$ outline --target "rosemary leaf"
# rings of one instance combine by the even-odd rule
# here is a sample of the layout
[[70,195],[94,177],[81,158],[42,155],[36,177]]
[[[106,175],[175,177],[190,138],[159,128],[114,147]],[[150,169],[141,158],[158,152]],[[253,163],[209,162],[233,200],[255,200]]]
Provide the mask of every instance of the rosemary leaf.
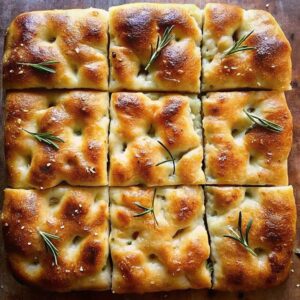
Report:
[[56,247],[52,242],[51,240],[53,239],[57,240],[61,238],[60,237],[53,234],[49,233],[39,230],[38,231],[38,232],[42,238],[48,251],[50,251],[53,257],[54,262],[56,266],[58,265],[57,261],[58,253],[59,253],[57,248]]
[[212,274],[214,270],[214,269],[212,261],[207,261],[206,267],[208,271]]
[[255,31],[253,30],[247,34],[243,36],[237,41],[234,44],[229,50],[224,53],[224,57],[228,56],[237,52],[249,50],[254,50],[257,48],[244,45],[242,47],[242,43]]
[[38,63],[18,62],[16,63],[19,65],[23,65],[32,67],[39,70],[45,71],[51,73],[56,73],[56,70],[46,66],[51,65],[58,63],[59,63],[58,61],[50,60],[51,61],[47,61]]
[[155,225],[158,225],[158,222],[155,215],[154,208],[154,204],[156,192],[156,189],[154,189],[153,197],[152,200],[152,204],[149,208],[142,205],[138,202],[134,202],[134,206],[135,205],[139,208],[143,210],[142,212],[134,215],[133,217],[140,217],[150,213],[153,217],[154,219]]
[[[275,132],[279,132],[283,131],[283,127],[275,123],[263,118],[256,115],[244,109],[243,111],[247,116],[253,123],[271,131]],[[252,125],[247,131],[246,133],[248,133],[253,127]]]
[[154,52],[151,44],[151,55],[149,60],[145,68],[145,70],[146,72],[149,68],[157,58],[159,55],[162,49],[168,45],[172,38],[171,31],[173,30],[174,26],[174,25],[171,26],[166,28],[164,32],[162,37],[158,36],[155,49]]
[[230,231],[234,234],[232,235],[223,235],[223,237],[229,238],[234,240],[238,242],[250,253],[254,256],[258,256],[257,255],[254,250],[250,247],[249,242],[249,234],[253,221],[254,220],[250,219],[246,227],[245,235],[243,234],[242,229],[242,213],[240,210],[239,214],[238,223],[238,232],[237,232],[231,228],[230,227]]
[[173,165],[173,175],[174,175],[176,170],[175,163],[175,159],[168,148],[160,141],[156,141],[164,148],[171,158],[172,159],[168,159],[163,161],[156,164],[155,166],[158,166],[165,163],[170,162],[172,161]]
[[26,132],[31,135],[39,141],[54,147],[55,149],[59,149],[59,148],[58,144],[53,141],[64,142],[64,140],[48,132],[38,133],[31,132],[25,129],[22,129]]

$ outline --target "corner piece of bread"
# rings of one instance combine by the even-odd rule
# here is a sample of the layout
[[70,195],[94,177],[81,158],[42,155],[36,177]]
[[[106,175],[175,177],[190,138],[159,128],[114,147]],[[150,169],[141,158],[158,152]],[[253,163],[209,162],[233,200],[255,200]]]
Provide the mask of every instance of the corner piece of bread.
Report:
[[[50,89],[55,88],[89,88],[101,90],[108,90],[108,75],[109,71],[107,54],[108,40],[108,12],[100,9],[90,8],[86,9],[56,10],[26,12],[16,17],[9,26],[5,46],[3,62],[3,73],[4,87],[8,89],[18,89],[42,87]],[[45,66],[54,70],[55,73],[44,71],[21,63],[42,63],[55,60],[55,63]]]
[[[268,12],[261,10],[245,10],[237,6],[218,3],[210,3],[205,6],[204,13],[203,42],[202,46],[203,68],[202,90],[207,91],[219,91],[249,88],[285,91],[290,89],[291,77],[291,47],[287,39],[273,16]],[[251,32],[253,32],[242,44],[242,46],[254,47],[255,49],[237,52],[233,54],[226,56],[226,52],[239,40]]]
[[[207,210],[207,220],[211,243],[211,257],[214,267],[214,275],[213,286],[214,290],[233,291],[246,291],[269,288],[280,284],[288,277],[296,232],[296,209],[293,189],[290,185],[283,187],[205,187]],[[252,255],[244,246],[237,241],[223,235],[234,236],[232,229],[238,232],[238,220],[240,211],[242,215],[242,230],[244,239],[247,225],[252,218],[252,225],[249,230],[248,243],[257,256]]]
[[[9,264],[13,274],[18,280],[29,285],[39,287],[47,290],[63,292],[75,290],[110,290],[111,276],[110,265],[108,259],[109,248],[108,243],[109,226],[108,221],[108,188],[84,188],[65,186],[58,186],[44,191],[16,189],[6,189],[2,216],[2,224],[6,251]],[[56,235],[59,239],[49,239],[57,249],[57,266],[51,252],[39,232],[40,230],[49,234]]]

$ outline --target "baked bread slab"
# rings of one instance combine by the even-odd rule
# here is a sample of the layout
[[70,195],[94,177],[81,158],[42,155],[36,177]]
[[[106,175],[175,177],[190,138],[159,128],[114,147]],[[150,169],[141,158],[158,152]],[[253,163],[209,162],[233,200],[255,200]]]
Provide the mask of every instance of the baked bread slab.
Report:
[[[222,4],[211,3],[206,5],[204,12],[203,45],[202,47],[203,67],[203,84],[202,89],[205,91],[211,91],[248,88],[278,90],[282,91],[290,89],[291,75],[291,48],[289,43],[277,22],[271,14],[262,10],[244,10],[237,6]],[[224,55],[234,44],[237,40],[254,30],[254,31],[246,40],[242,45],[257,48],[253,50],[241,51],[231,55],[223,57]]]
[[[109,8],[110,53],[110,91],[128,90],[137,91],[181,91],[198,93],[200,90],[201,56],[200,52],[202,17],[202,12],[196,5],[170,4],[144,3],[135,3]],[[144,70],[151,56],[151,45],[154,50],[159,36],[163,37],[164,30],[170,26],[174,25],[172,32],[173,37],[170,43],[162,50],[157,58],[147,71]]]
[[[40,91],[15,91],[7,93],[6,105],[5,148],[9,186],[16,188],[28,188],[32,187],[42,189],[52,187],[64,181],[72,185],[94,186],[107,184],[107,154],[108,126],[109,122],[108,115],[108,93],[92,91]],[[56,142],[60,149],[58,149],[39,141],[23,129],[33,132],[48,132],[64,140],[64,142]]]
[[[203,122],[205,141],[205,172],[207,183],[212,184],[262,185],[288,185],[287,160],[292,144],[292,117],[287,105],[284,94],[280,92],[272,91],[261,91],[259,92],[227,92],[209,93],[203,97],[203,107],[204,117]],[[248,118],[243,109],[252,109],[252,113],[282,126],[284,131],[277,133],[260,126],[256,126],[252,129],[253,122]]]
[[[200,101],[196,95],[164,94],[151,94],[121,92],[112,94],[110,113],[111,117],[109,143],[110,151],[110,161],[109,182],[111,186],[125,186],[143,184],[150,186],[155,186],[185,184],[201,184],[205,182],[204,173],[202,169],[202,163],[203,153],[200,114]],[[159,142],[163,144],[171,153],[175,162],[175,173],[170,154]],[[168,163],[162,163],[167,159]]]
[[[210,273],[206,266],[210,251],[208,242],[208,238],[203,219],[204,211],[204,200],[202,188],[197,186],[177,186],[179,187],[149,188],[136,187],[120,188],[111,188],[110,192],[111,210],[110,208],[111,222],[110,246],[113,265],[112,290],[117,293],[141,293],[159,291],[165,291],[177,289],[200,288],[209,288],[211,284]],[[153,203],[155,216],[157,220],[156,224],[152,214],[145,214],[138,217],[134,215],[144,212],[135,203],[151,208]]]
[[[213,288],[217,290],[232,291],[244,291],[269,288],[280,284],[287,278],[290,268],[290,263],[296,231],[296,209],[292,186],[284,187],[205,187],[207,206],[207,219],[211,242],[211,256],[214,266],[214,273]],[[252,255],[238,242],[223,235],[233,235],[231,229],[237,230],[239,212],[242,212],[242,229],[244,236],[248,222],[252,218],[253,222],[248,235],[250,247],[254,250],[257,256]]]
[[[23,283],[54,291],[87,290],[105,290],[110,288],[111,274],[108,258],[108,188],[84,188],[65,186],[59,186],[44,191],[16,189],[6,189],[2,218],[3,231],[8,261],[14,276]],[[51,253],[47,248],[38,230],[53,234],[60,238],[56,240],[52,239],[52,243],[58,249],[57,266]]]
[[[26,12],[16,17],[8,29],[4,56],[3,61],[3,72],[4,86],[8,89],[17,89],[41,87],[46,88],[89,88],[103,90],[108,90],[108,61],[107,57],[108,35],[108,14],[105,10],[91,8],[89,9],[59,10]],[[47,62],[48,61],[56,61],[57,63],[47,66],[57,71],[54,73],[38,70],[32,67],[18,64],[18,62],[35,63]]]

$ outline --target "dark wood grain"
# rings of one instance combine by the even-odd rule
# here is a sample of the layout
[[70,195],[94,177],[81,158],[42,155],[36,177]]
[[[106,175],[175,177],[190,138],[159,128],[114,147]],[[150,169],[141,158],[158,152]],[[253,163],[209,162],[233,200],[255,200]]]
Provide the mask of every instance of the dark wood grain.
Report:
[[[114,299],[119,299],[126,300],[142,298],[145,300],[162,299],[173,300],[220,299],[225,300],[229,299],[282,300],[293,300],[300,299],[300,287],[295,286],[300,283],[300,259],[294,256],[292,270],[288,280],[282,285],[276,288],[269,290],[264,290],[251,293],[239,294],[220,293],[208,291],[177,291],[169,293],[165,293],[147,294],[142,296],[128,295],[114,295],[109,292],[83,292],[63,294],[48,293],[32,289],[24,286],[16,282],[7,269],[5,261],[5,255],[3,249],[2,237],[0,237],[0,299],[7,300],[35,300],[62,299],[67,300],[72,299],[103,299],[107,300]],[[288,0],[266,1],[261,0],[217,1],[214,2],[226,2],[239,4],[245,8],[265,9],[271,12],[280,24],[291,43],[293,48],[293,90],[286,94],[290,108],[294,118],[294,142],[289,161],[289,174],[290,182],[294,187],[299,217],[300,213],[300,169],[300,149],[300,48],[300,36],[299,32],[300,24],[300,0]],[[111,0],[102,1],[94,0],[82,0],[84,1],[73,0],[0,0],[0,56],[2,58],[4,37],[6,29],[9,23],[15,16],[24,11],[60,8],[79,8],[94,7],[106,9],[111,6],[133,1]],[[1,191],[5,185],[5,175],[3,147],[0,147],[0,179]],[[191,1],[151,1],[154,2],[164,2],[195,3],[199,5],[203,8],[206,1]],[[297,246],[300,247],[300,238],[299,234],[300,226],[298,221],[297,230]],[[3,126],[3,100],[0,115],[0,120]],[[3,130],[0,130],[0,145],[3,145]],[[2,100],[3,98],[2,89],[2,78],[0,78],[0,94]],[[1,194],[1,203],[3,198]]]

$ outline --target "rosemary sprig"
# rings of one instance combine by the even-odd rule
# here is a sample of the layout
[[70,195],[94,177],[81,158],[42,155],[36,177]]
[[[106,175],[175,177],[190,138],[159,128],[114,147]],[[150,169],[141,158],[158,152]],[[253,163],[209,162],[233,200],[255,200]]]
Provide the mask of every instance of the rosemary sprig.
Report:
[[32,67],[39,70],[45,71],[51,73],[56,73],[56,70],[46,66],[51,65],[58,63],[59,63],[58,61],[50,60],[48,61],[46,61],[38,63],[19,62],[16,63],[19,65],[23,65]]
[[134,206],[135,205],[139,208],[143,210],[142,212],[134,215],[133,217],[140,217],[150,213],[153,217],[155,222],[155,225],[158,225],[158,222],[155,215],[154,208],[154,204],[156,192],[156,189],[154,189],[153,197],[152,200],[152,204],[149,208],[142,205],[138,202],[134,202]]
[[[274,132],[281,132],[283,129],[283,127],[275,123],[260,117],[244,109],[243,111],[251,121],[258,125],[267,129]],[[252,126],[247,130],[247,134],[249,130],[253,128],[253,126]]]
[[224,57],[231,55],[237,52],[249,50],[253,50],[257,48],[253,47],[252,47],[245,45],[242,46],[241,44],[255,31],[253,30],[247,34],[243,36],[237,41],[234,44],[229,50],[224,53]]
[[173,175],[174,175],[176,170],[175,163],[175,159],[169,150],[162,142],[158,140],[157,142],[165,149],[171,158],[172,159],[168,159],[163,161],[156,164],[155,166],[158,166],[165,163],[170,162],[172,161],[173,165]]
[[59,253],[57,248],[56,247],[52,242],[51,240],[53,239],[56,240],[60,239],[60,237],[56,235],[39,230],[38,231],[38,232],[42,238],[44,242],[47,249],[48,250],[50,251],[53,257],[55,265],[57,266],[58,263],[57,262],[58,253]]
[[246,227],[245,235],[243,235],[242,228],[242,213],[240,210],[239,214],[238,223],[238,232],[231,228],[230,229],[230,230],[233,235],[224,235],[223,237],[231,238],[232,239],[238,242],[250,253],[254,256],[258,256],[257,255],[254,250],[250,247],[248,238],[249,234],[253,221],[254,220],[250,219]]
[[174,25],[171,26],[166,28],[164,32],[162,37],[158,36],[155,49],[154,52],[151,44],[151,55],[149,60],[145,68],[145,70],[146,72],[151,65],[156,59],[159,55],[162,49],[168,45],[172,38],[171,31],[173,30],[174,26]]
[[40,142],[42,142],[54,147],[55,149],[59,149],[59,148],[58,144],[53,141],[64,142],[64,140],[48,132],[37,133],[31,132],[25,129],[22,129],[26,132],[31,135],[35,138]]

